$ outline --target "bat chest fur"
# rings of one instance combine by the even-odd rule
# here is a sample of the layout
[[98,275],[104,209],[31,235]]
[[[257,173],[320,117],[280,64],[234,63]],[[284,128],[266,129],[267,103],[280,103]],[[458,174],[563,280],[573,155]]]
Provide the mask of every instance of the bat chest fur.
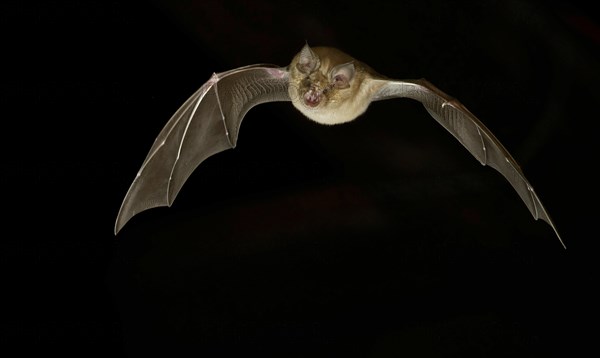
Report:
[[366,107],[360,111],[353,108],[349,110],[346,106],[335,106],[338,108],[331,108],[327,107],[321,108],[308,108],[302,103],[293,102],[294,106],[307,117],[312,120],[321,124],[330,125],[345,123],[353,120],[365,111]]

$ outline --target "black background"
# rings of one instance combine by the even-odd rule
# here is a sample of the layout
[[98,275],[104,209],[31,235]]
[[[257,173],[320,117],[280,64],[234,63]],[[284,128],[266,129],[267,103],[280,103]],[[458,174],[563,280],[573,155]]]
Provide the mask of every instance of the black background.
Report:
[[[588,325],[595,325],[593,289],[597,280],[591,246],[597,240],[594,178],[597,138],[592,130],[599,118],[600,30],[595,14],[581,4],[525,1],[454,2],[425,0],[390,3],[305,0],[275,5],[265,1],[157,1],[138,4],[115,1],[2,2],[2,178],[5,207],[2,241],[2,344],[24,355],[34,351],[72,356],[135,356],[187,350],[196,356],[360,357],[573,356],[596,338]],[[400,100],[375,103],[360,119],[342,126],[324,127],[304,119],[288,102],[258,106],[246,116],[236,150],[212,156],[194,173],[171,208],[150,210],[133,218],[116,238],[112,232],[119,205],[156,135],[179,105],[215,72],[264,61],[284,66],[305,43],[338,47],[391,78],[425,78],[459,99],[495,133],[518,161],[551,214],[569,250],[563,250],[548,224],[535,221],[508,183],[494,170],[482,167],[415,102]]]

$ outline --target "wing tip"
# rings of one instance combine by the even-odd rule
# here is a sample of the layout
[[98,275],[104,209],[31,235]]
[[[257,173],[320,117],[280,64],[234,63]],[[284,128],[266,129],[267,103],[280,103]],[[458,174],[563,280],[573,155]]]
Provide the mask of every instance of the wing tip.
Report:
[[565,243],[559,233],[554,223],[542,205],[541,207],[542,209],[541,214],[542,212],[543,216],[539,216],[538,214],[537,218],[534,214],[534,217],[536,220],[541,219],[547,223],[551,227],[563,248],[563,249],[567,250],[567,247]]
[[[566,245],[560,235],[553,221],[547,211],[545,207],[542,203],[531,184],[525,179],[523,174],[519,169],[515,167],[515,168],[527,186],[527,190],[530,194],[531,206],[523,199],[527,205],[529,209],[535,220],[541,219],[550,225],[562,246],[565,250],[567,249]],[[511,163],[511,161],[507,158],[507,162]]]
[[560,243],[562,247],[563,247],[566,251],[567,247],[551,218],[548,215],[545,210],[543,211],[544,215],[544,216],[534,217],[535,220],[541,219],[545,222],[551,227]]
[[115,222],[114,229],[114,235],[117,236],[117,235],[131,218],[134,215],[131,215],[125,218],[121,213],[120,211]]
[[548,222],[547,220],[543,220],[547,222],[552,228],[562,246],[566,251],[567,247],[560,235],[553,222],[548,218]]

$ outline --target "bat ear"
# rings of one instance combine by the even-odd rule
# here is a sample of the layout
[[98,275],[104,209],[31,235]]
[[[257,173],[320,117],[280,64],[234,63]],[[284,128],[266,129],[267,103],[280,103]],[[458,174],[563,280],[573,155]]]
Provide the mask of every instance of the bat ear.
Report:
[[336,66],[331,70],[330,75],[330,80],[333,85],[337,88],[341,89],[349,87],[355,73],[355,67],[353,63],[349,62],[350,63],[341,64]]
[[299,54],[299,59],[297,65],[297,69],[304,74],[308,74],[312,72],[318,68],[320,63],[319,57],[317,56],[307,44],[302,48]]

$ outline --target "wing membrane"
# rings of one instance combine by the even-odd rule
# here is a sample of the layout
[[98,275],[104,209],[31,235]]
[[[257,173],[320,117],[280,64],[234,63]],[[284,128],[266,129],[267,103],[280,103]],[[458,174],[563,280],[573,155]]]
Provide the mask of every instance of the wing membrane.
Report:
[[210,80],[201,87],[178,109],[158,135],[127,193],[119,211],[115,225],[115,235],[131,217],[143,211],[154,207],[171,205],[185,182],[198,165],[207,158],[219,152],[235,147],[241,122],[248,110],[260,103],[278,101],[290,101],[287,91],[288,75],[286,69],[265,65],[252,65],[213,75]]
[[411,98],[421,102],[430,115],[448,131],[483,165],[489,165],[502,174],[510,183],[528,208],[535,219],[541,219],[548,223],[552,228],[563,246],[565,246],[553,222],[533,188],[526,178],[516,161],[487,127],[457,100],[446,94],[424,79],[399,81],[395,80],[375,80],[379,89],[373,100],[380,100],[401,97]]

